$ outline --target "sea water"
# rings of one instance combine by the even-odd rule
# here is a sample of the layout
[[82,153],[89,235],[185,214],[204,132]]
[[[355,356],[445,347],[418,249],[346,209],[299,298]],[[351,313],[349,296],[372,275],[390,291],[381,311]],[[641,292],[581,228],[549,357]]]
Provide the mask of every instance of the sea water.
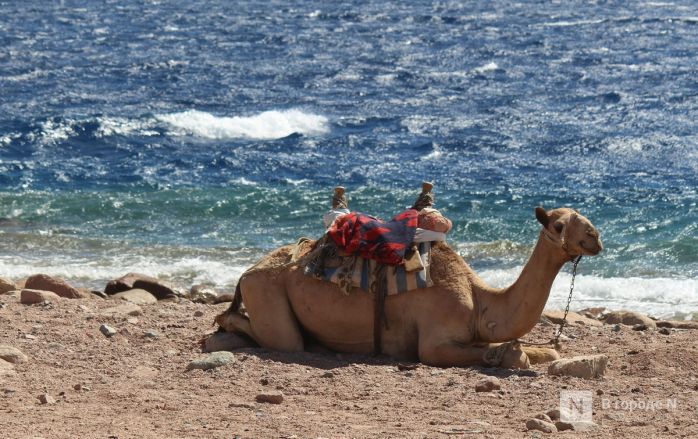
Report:
[[[319,237],[334,185],[346,185],[351,208],[387,218],[414,202],[423,180],[434,181],[437,206],[455,224],[447,240],[493,286],[506,286],[518,276],[538,236],[534,207],[576,207],[599,227],[606,249],[600,256],[581,260],[572,309],[596,306],[637,309],[661,317],[698,318],[698,176],[698,15],[693,1],[644,2],[386,1],[347,1],[337,5],[319,1],[60,1],[0,2],[0,275],[16,279],[40,272],[64,277],[75,284],[101,288],[107,280],[134,270],[183,284],[208,283],[231,290],[242,272],[269,250],[303,236]],[[555,282],[548,307],[564,307],[571,278],[567,266]]]

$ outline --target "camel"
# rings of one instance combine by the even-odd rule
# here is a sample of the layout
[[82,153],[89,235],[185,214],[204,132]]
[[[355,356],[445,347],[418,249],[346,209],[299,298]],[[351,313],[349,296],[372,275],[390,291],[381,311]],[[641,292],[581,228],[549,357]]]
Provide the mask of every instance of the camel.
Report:
[[[418,361],[424,364],[441,367],[494,366],[506,368],[527,368],[532,364],[557,359],[560,355],[553,349],[521,346],[516,340],[529,332],[540,319],[554,280],[563,265],[581,255],[593,256],[599,254],[603,248],[599,233],[590,221],[574,209],[561,208],[548,211],[538,206],[534,214],[543,227],[535,247],[517,280],[510,287],[498,289],[488,286],[455,251],[442,241],[432,247],[431,275],[435,285],[431,287],[388,296],[385,302],[384,324],[381,328],[381,352],[398,360]],[[222,330],[248,336],[262,347],[282,351],[304,351],[304,337],[308,336],[330,350],[347,353],[372,353],[374,349],[373,326],[373,299],[370,294],[356,288],[348,295],[341,292],[337,285],[304,275],[302,267],[289,263],[295,246],[291,245],[276,249],[243,274],[238,284],[235,300],[229,309],[215,319]],[[241,310],[241,302],[245,305],[247,316]]]

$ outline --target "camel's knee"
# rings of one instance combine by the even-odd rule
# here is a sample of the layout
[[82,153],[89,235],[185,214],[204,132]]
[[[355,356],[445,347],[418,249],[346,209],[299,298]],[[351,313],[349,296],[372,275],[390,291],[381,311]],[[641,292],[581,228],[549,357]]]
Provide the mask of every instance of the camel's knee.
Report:
[[251,336],[251,326],[248,318],[236,312],[226,311],[215,318],[216,323],[227,332],[234,332],[243,333]]
[[528,357],[531,364],[538,364],[553,361],[559,359],[560,357],[559,353],[555,349],[547,348],[527,347],[522,348]]

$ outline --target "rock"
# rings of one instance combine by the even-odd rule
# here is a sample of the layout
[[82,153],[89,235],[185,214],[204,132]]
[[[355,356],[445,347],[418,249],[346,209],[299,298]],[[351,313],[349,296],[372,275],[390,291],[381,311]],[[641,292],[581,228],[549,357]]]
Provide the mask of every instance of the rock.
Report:
[[198,310],[194,312],[194,316],[197,317],[201,317],[205,315],[204,311]]
[[605,307],[589,307],[591,308],[586,308],[579,311],[579,313],[588,317],[591,318],[599,320],[605,313],[609,312],[609,310]]
[[549,365],[548,372],[552,375],[560,375],[571,376],[586,379],[599,378],[604,375],[608,359],[606,355],[600,354],[596,355],[581,356],[565,359],[556,360]]
[[551,409],[544,413],[553,421],[555,421],[560,419],[560,410],[558,409]]
[[8,279],[0,277],[0,295],[8,293],[8,292],[17,290],[17,285],[16,287],[15,283]]
[[499,379],[495,377],[487,377],[478,381],[475,386],[475,392],[490,392],[494,390],[498,390],[501,389],[501,384]]
[[223,294],[219,294],[215,302],[216,304],[228,302],[233,302],[234,298],[234,294],[232,293],[221,293]]
[[663,328],[686,329],[698,329],[698,321],[657,321],[656,323],[657,327]]
[[636,331],[645,331],[649,329],[647,325],[642,323],[638,324],[633,325],[632,329]]
[[219,367],[234,361],[234,356],[231,352],[223,351],[218,351],[216,352],[212,352],[189,363],[186,370],[191,370],[196,369],[207,370]]
[[620,332],[622,328],[620,324],[615,324],[612,328],[613,331],[616,332]]
[[8,377],[13,376],[16,374],[14,370],[13,364],[2,359],[0,359],[0,377]]
[[203,349],[204,352],[230,351],[250,346],[250,343],[239,335],[229,332],[217,332],[208,337],[205,341]]
[[[600,321],[585,316],[575,312],[570,311],[567,316],[567,323],[573,325],[600,326],[604,325]],[[552,322],[552,323],[559,324],[563,321],[564,312],[555,310],[547,310],[543,312],[542,316],[546,318]]]
[[535,419],[539,419],[545,421],[549,423],[553,423],[553,420],[545,413],[541,413],[534,416]]
[[58,296],[73,299],[83,298],[86,297],[85,295],[62,279],[53,277],[43,274],[39,274],[28,277],[25,283],[25,288],[28,289],[48,291],[55,292]]
[[28,357],[18,349],[13,347],[4,345],[0,345],[0,359],[4,360],[10,363],[15,364],[22,363],[28,361]]
[[526,428],[529,430],[533,430],[540,431],[546,433],[553,433],[558,431],[555,425],[549,422],[538,419],[532,418],[534,419],[529,419],[526,423]]
[[102,324],[99,329],[101,333],[107,337],[111,337],[115,335],[118,331],[112,327],[105,324]]
[[196,303],[205,303],[210,304],[215,303],[218,297],[218,293],[212,287],[204,285],[195,285],[191,287],[189,299]]
[[20,302],[23,304],[36,304],[46,302],[44,301],[53,302],[57,301],[61,298],[55,293],[50,291],[46,291],[29,289],[22,289],[20,296]]
[[157,331],[150,329],[151,330],[147,330],[144,334],[144,337],[147,338],[151,339],[155,339],[159,338],[159,334]]
[[135,304],[129,303],[125,303],[114,307],[106,308],[100,311],[100,315],[107,317],[116,317],[135,316],[143,315],[141,307]]
[[666,327],[661,327],[658,331],[658,333],[665,335],[670,335],[672,330]]
[[260,403],[281,404],[284,399],[284,394],[280,391],[270,391],[268,392],[264,392],[256,395],[255,400]]
[[554,425],[555,425],[558,431],[570,431],[587,432],[592,431],[598,428],[598,425],[593,422],[589,421],[578,421],[572,422],[556,421]]
[[185,295],[182,291],[169,283],[147,275],[136,273],[130,273],[118,279],[110,281],[106,286],[104,292],[109,295],[134,289],[142,289],[147,291],[154,295],[159,300],[171,297],[179,297]]
[[645,324],[649,328],[656,329],[656,322],[649,317],[643,314],[637,312],[620,310],[622,311],[613,311],[606,314],[603,318],[604,323],[609,324],[622,324],[630,326],[638,324]]
[[56,402],[56,401],[51,395],[47,394],[41,394],[43,395],[39,395],[38,398],[41,404],[49,404],[49,405],[57,403]]
[[114,299],[122,300],[139,305],[144,305],[157,303],[157,299],[154,295],[147,291],[142,289],[136,288],[118,293],[111,296]]

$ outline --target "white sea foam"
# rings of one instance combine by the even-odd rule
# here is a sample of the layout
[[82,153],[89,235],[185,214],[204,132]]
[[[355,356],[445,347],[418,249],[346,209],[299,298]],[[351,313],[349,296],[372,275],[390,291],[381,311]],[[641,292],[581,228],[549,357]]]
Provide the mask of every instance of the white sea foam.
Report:
[[[590,275],[579,274],[576,279],[571,309],[577,310],[589,307],[603,306],[612,309],[627,309],[642,312],[660,318],[682,317],[689,318],[698,318],[698,279],[643,278],[635,277],[622,278],[614,277],[606,278]],[[569,273],[561,272],[554,282],[546,308],[551,309],[564,309],[567,301],[571,278]],[[479,275],[494,287],[504,287],[514,283],[523,267],[509,269],[482,270]]]
[[491,62],[481,66],[474,69],[473,68],[473,72],[477,74],[484,74],[490,72],[496,71],[500,67],[495,62]]
[[238,138],[263,139],[276,139],[285,137],[295,133],[307,135],[321,135],[329,132],[328,119],[321,115],[307,113],[297,109],[282,111],[268,111],[252,116],[219,117],[206,112],[193,110],[177,113],[156,115],[157,119],[167,125],[172,135],[185,135],[215,140]]

